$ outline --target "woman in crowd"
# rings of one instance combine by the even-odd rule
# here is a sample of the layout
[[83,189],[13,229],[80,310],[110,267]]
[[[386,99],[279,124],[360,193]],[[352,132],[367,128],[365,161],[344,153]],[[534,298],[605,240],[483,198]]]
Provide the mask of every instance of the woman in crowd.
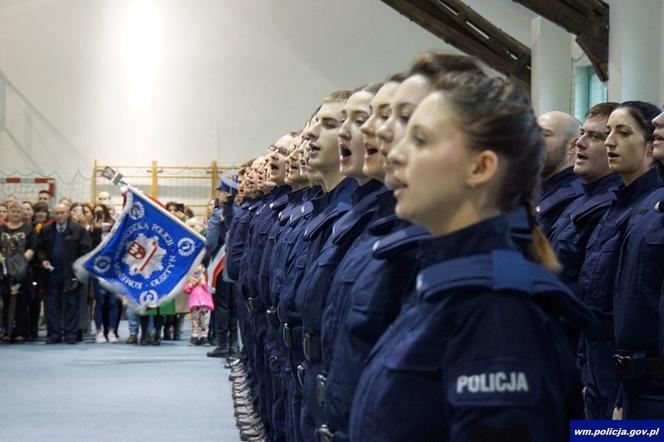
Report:
[[24,221],[24,210],[22,204],[15,202],[9,206],[8,218],[6,224],[0,225],[0,263],[2,267],[1,286],[4,309],[4,317],[5,333],[1,340],[6,342],[24,343],[26,334],[27,307],[32,285],[32,274],[29,264],[37,247],[37,237],[32,225]]
[[[94,319],[96,330],[95,343],[119,343],[117,326],[118,327],[122,305],[121,301],[111,292],[104,289],[96,279],[93,284],[95,297]],[[107,206],[103,204],[96,204],[93,208],[84,203],[83,208],[85,218],[92,228],[91,235],[93,243],[93,248],[98,246],[109,233],[114,223],[114,221]],[[138,321],[137,318],[134,322],[135,329],[138,330]]]
[[0,225],[5,224],[8,216],[8,209],[6,204],[2,203],[0,203]]
[[[649,103],[637,102],[622,103],[610,116],[607,125],[610,131],[605,142],[609,155],[609,166],[611,170],[620,174],[626,186],[618,192],[618,198],[624,197],[624,190],[643,182],[647,196],[633,205],[626,220],[620,224],[619,234],[623,239],[620,246],[613,301],[617,355],[614,356],[615,368],[621,378],[623,419],[664,419],[664,335],[662,330],[661,301],[664,277],[664,204],[657,206],[664,198],[664,182],[661,175],[664,152],[663,140],[664,116],[659,108]],[[656,168],[648,169],[653,153],[656,160]]]
[[33,206],[34,214],[35,229],[38,234],[43,226],[52,223],[53,221],[49,214],[49,209],[47,204],[42,202],[38,202]]
[[[549,270],[528,261],[513,244],[506,214],[522,204],[533,215],[533,190],[537,187],[544,144],[526,95],[507,81],[476,74],[450,74],[437,81],[437,91],[427,96],[418,106],[408,124],[405,137],[388,156],[394,167],[396,214],[426,228],[433,237],[421,244],[422,266],[413,300],[375,345],[359,383],[351,414],[350,439],[355,441],[502,440],[558,441],[568,437],[568,419],[581,416],[579,386],[574,363],[574,348],[562,317],[574,325],[588,325],[591,316]],[[531,259],[556,269],[556,259],[541,232],[534,228],[535,247]]]
[[34,214],[35,214],[32,203],[29,201],[24,201],[22,202],[23,212],[23,218],[25,223],[28,224],[33,225],[34,219]]

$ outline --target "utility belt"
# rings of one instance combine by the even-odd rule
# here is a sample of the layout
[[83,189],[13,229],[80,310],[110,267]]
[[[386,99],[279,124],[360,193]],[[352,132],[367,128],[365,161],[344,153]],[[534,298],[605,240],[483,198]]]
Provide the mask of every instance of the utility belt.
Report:
[[331,431],[327,425],[323,424],[316,430],[318,442],[333,442],[334,440],[334,433]]
[[621,378],[631,380],[647,380],[664,381],[664,359],[657,356],[655,357],[647,356],[645,352],[628,352],[619,350],[613,357],[614,365],[616,372]]
[[316,398],[319,406],[322,407],[325,400],[326,390],[326,385],[327,377],[323,374],[318,374],[316,378]]
[[278,317],[276,308],[270,307],[266,309],[266,316],[269,324],[276,330],[279,328],[280,324]]
[[265,306],[260,299],[259,299],[255,297],[248,297],[246,301],[246,306],[249,313],[254,314],[260,313],[264,311],[265,311]]
[[321,339],[320,335],[310,332],[305,332],[303,339],[303,344],[304,354],[308,362],[312,364],[318,364],[322,362],[322,358]]

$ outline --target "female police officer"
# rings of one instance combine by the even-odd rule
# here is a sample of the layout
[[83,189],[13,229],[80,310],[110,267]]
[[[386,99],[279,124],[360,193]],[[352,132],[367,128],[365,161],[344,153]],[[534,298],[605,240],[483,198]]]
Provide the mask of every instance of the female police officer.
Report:
[[[543,148],[541,135],[525,95],[507,81],[469,74],[448,74],[439,81],[438,89],[421,102],[408,124],[406,136],[390,154],[399,184],[395,190],[397,215],[424,226],[433,237],[421,245],[423,269],[418,275],[415,298],[374,346],[358,386],[351,413],[350,440],[393,440],[562,440],[567,436],[566,421],[580,412],[580,389],[573,361],[574,351],[561,317],[575,324],[589,323],[590,315],[548,270],[525,259],[513,244],[505,214],[519,205],[527,205],[531,214],[532,189],[536,188]],[[540,232],[534,231],[534,257],[553,268],[556,258]]]
[[[661,134],[656,147],[657,168],[641,172],[639,165],[650,160],[651,150],[656,139],[654,131],[658,120],[650,121],[662,111],[652,104],[640,102],[627,102],[620,105],[610,116],[607,125],[611,131],[605,143],[609,153],[609,168],[621,175],[628,189],[631,182],[644,185],[645,197],[633,204],[620,233],[623,239],[621,244],[613,298],[615,329],[615,340],[618,353],[614,358],[616,371],[621,378],[623,397],[623,417],[627,419],[664,419],[664,362],[662,358],[664,347],[664,332],[662,328],[661,298],[664,269],[664,215],[657,204],[664,199],[664,184],[657,169],[661,169],[664,156],[661,145]],[[635,179],[635,172],[643,174]]]

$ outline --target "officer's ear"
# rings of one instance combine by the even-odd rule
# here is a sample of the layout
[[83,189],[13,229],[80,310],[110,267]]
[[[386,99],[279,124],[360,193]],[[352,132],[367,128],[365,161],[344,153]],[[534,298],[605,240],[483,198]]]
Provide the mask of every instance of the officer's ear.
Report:
[[467,180],[467,184],[471,189],[485,184],[491,181],[496,175],[498,171],[499,161],[498,155],[493,150],[484,150],[475,155],[472,159],[469,177]]

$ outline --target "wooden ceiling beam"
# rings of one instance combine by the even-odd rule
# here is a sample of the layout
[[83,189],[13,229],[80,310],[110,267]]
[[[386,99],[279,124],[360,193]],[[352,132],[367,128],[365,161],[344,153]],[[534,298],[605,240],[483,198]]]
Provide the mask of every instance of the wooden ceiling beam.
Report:
[[496,27],[462,2],[458,0],[381,0],[385,3],[449,44],[466,53],[475,56],[495,70],[515,79],[529,90],[530,84],[530,49]]
[[601,0],[513,0],[565,29],[569,32],[576,35],[576,41],[588,56],[596,73],[601,81],[608,81],[608,52],[609,30],[609,5]]

